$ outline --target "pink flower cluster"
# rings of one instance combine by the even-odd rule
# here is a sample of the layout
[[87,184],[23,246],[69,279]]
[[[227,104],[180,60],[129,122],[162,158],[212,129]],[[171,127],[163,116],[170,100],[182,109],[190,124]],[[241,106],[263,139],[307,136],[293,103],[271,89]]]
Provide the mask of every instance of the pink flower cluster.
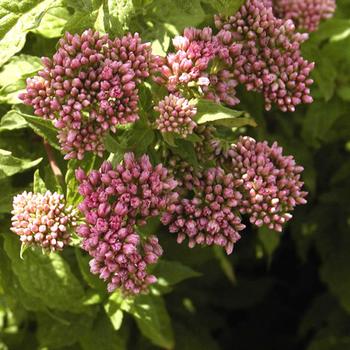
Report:
[[181,243],[188,237],[188,244],[191,248],[198,244],[210,246],[214,244],[224,247],[228,255],[232,252],[234,244],[240,239],[239,231],[243,230],[245,226],[241,222],[238,210],[242,196],[236,187],[236,182],[232,174],[226,174],[223,169],[217,167],[206,170],[197,177],[197,175],[191,177],[187,176],[186,182],[192,181],[192,190],[189,197],[183,196],[180,201],[169,206],[168,210],[162,217],[162,223],[169,226],[170,233],[177,233],[177,242]]
[[63,194],[53,193],[48,191],[44,194],[28,192],[24,192],[14,197],[13,201],[12,220],[12,225],[11,230],[19,236],[22,244],[29,245],[35,245],[40,246],[46,250],[51,251],[61,250],[69,243],[70,237],[70,228],[76,226],[76,212],[70,207],[66,207]]
[[82,35],[66,33],[65,37],[59,40],[59,47],[52,59],[46,57],[42,59],[45,68],[36,77],[27,79],[27,91],[20,96],[24,103],[33,106],[35,115],[54,121],[54,125],[59,129],[59,140],[67,159],[74,158],[83,159],[85,151],[91,151],[101,156],[104,150],[102,138],[110,130],[114,133],[118,124],[130,123],[138,119],[138,95],[137,84],[143,79],[148,77],[152,65],[150,47],[150,43],[142,43],[138,34],[128,34],[123,37],[112,40],[106,35],[101,35],[88,29]]
[[266,110],[269,110],[274,102],[282,111],[294,111],[296,106],[302,103],[311,103],[310,86],[313,82],[309,76],[315,65],[310,63],[301,56],[300,44],[308,38],[307,34],[296,33],[292,20],[279,19],[273,14],[272,1],[247,0],[236,14],[228,18],[215,15],[215,24],[219,32],[214,36],[210,28],[199,29],[189,28],[185,29],[183,36],[176,37],[173,42],[176,51],[165,58],[158,57],[154,61],[157,65],[155,81],[166,86],[170,92],[180,91],[188,93],[192,96],[200,93],[203,97],[232,106],[238,104],[239,100],[236,96],[236,87],[239,83],[244,85],[249,91],[256,91],[264,94]]
[[303,182],[300,179],[300,175],[304,168],[297,165],[292,156],[284,156],[282,153],[282,148],[278,146],[276,142],[270,147],[266,142],[258,142],[249,137],[240,137],[237,143],[233,145],[225,155],[225,167],[233,176],[240,192],[242,193],[243,197],[239,205],[241,213],[249,215],[250,222],[259,227],[266,224],[271,230],[282,231],[282,226],[292,217],[291,213],[296,205],[306,203],[305,199],[307,192],[302,191]]
[[[225,103],[233,107],[238,101],[235,96],[236,92],[235,88],[237,83],[233,76],[229,71],[222,68],[220,61],[230,65],[232,62],[230,55],[238,55],[240,52],[240,45],[233,44],[230,46],[224,46],[220,38],[212,34],[212,29],[208,27],[202,29],[190,28],[185,28],[183,36],[178,36],[173,39],[173,44],[176,50],[176,53],[169,53],[166,58],[156,57],[153,61],[159,66],[155,70],[155,75],[154,79],[157,83],[165,85],[170,92],[182,91],[184,90],[188,92],[190,88],[194,88],[198,92],[202,93],[206,98]],[[218,60],[218,66],[216,70],[209,72],[209,66],[214,63],[214,60]]]
[[286,19],[292,19],[298,29],[307,31],[308,32],[312,32],[317,30],[321,21],[332,17],[335,11],[336,7],[336,0],[274,0],[273,9],[276,15],[281,18]]
[[153,108],[160,114],[156,120],[156,124],[157,128],[162,132],[173,132],[179,134],[184,137],[192,133],[196,125],[195,121],[193,119],[197,112],[196,107],[190,104],[188,100],[178,94],[171,94],[163,99],[165,100],[161,100],[158,105]]
[[147,266],[156,262],[163,252],[156,237],[152,236],[142,240],[135,230],[135,225],[143,225],[149,217],[161,215],[173,202],[177,201],[178,194],[173,191],[178,183],[168,175],[167,170],[160,164],[154,168],[145,154],[138,161],[132,153],[126,153],[122,163],[113,168],[110,162],[104,162],[99,170],[94,170],[87,174],[79,168],[76,172],[76,177],[80,183],[79,190],[84,199],[79,206],[80,211],[85,215],[86,223],[78,228],[78,233],[83,239],[82,247],[94,258],[90,261],[91,272],[108,281],[108,290],[112,291],[117,288],[121,287],[126,294],[137,294],[146,290],[148,285],[156,281],[155,277],[147,273]]
[[295,26],[291,20],[284,20],[276,18],[270,5],[259,0],[247,0],[237,13],[227,19],[219,16],[215,16],[215,25],[220,31],[217,36],[224,38],[223,41],[229,45],[240,44],[241,48],[239,54],[234,57],[233,71],[235,78],[249,90],[263,93],[265,101],[265,106],[268,111],[274,102],[283,111],[294,111],[296,106],[302,103],[312,103],[309,86],[313,83],[309,76],[314,67],[314,63],[310,63],[301,56],[300,44],[307,39],[308,35],[295,32]]

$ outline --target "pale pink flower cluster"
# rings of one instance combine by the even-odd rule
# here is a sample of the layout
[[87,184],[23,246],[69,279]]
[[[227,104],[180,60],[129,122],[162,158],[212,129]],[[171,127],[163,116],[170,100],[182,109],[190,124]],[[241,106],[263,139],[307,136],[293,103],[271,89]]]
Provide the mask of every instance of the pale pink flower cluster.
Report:
[[335,11],[336,7],[336,0],[274,0],[273,9],[275,14],[279,17],[285,19],[291,19],[299,30],[303,30],[308,32],[312,32],[317,30],[322,20],[328,19],[332,17]]
[[19,236],[22,243],[29,246],[37,245],[48,251],[54,251],[61,250],[69,243],[70,237],[70,229],[76,225],[76,211],[71,207],[67,207],[63,195],[58,193],[52,193],[48,190],[45,194],[26,192],[16,195],[13,200],[12,221],[12,225],[11,230]]
[[136,231],[135,225],[143,225],[149,217],[161,215],[173,202],[177,201],[178,195],[174,190],[177,184],[161,164],[153,167],[146,155],[137,160],[132,153],[126,153],[122,163],[113,168],[110,162],[104,162],[99,170],[94,170],[86,175],[80,168],[76,172],[76,177],[80,183],[79,190],[84,199],[79,206],[80,211],[84,214],[86,223],[78,228],[78,233],[83,239],[82,247],[94,258],[90,261],[91,272],[108,282],[108,290],[112,291],[117,288],[122,288],[126,294],[137,294],[147,290],[148,285],[155,282],[156,278],[147,272],[148,265],[156,262],[163,252],[155,236],[150,236],[142,240]]
[[104,135],[110,131],[115,132],[117,125],[136,121],[138,117],[138,102],[139,98],[137,84],[143,79],[149,76],[151,65],[151,51],[149,43],[142,43],[138,34],[128,34],[123,37],[112,40],[106,35],[101,35],[88,29],[82,35],[66,33],[64,37],[60,40],[58,49],[51,60],[46,57],[42,59],[45,68],[40,71],[36,77],[27,79],[27,91],[20,96],[24,103],[33,106],[35,114],[44,118],[53,120],[55,127],[59,129],[59,140],[66,159],[75,158],[82,159],[88,150],[102,156],[104,149],[102,141]]
[[179,134],[185,138],[190,134],[192,134],[195,127],[196,127],[196,123],[193,119],[196,114],[197,110],[195,106],[190,104],[188,100],[178,94],[170,94],[158,103],[159,104],[153,108],[159,113],[159,115],[156,120],[156,124],[157,128],[162,132],[173,132]]

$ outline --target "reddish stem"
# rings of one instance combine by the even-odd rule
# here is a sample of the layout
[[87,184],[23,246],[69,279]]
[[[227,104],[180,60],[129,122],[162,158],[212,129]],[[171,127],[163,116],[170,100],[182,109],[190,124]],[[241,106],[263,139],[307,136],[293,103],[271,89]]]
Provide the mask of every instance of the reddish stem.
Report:
[[43,142],[45,150],[47,154],[50,166],[54,175],[61,186],[64,186],[64,180],[63,175],[60,169],[57,164],[53,151],[49,143],[45,140]]

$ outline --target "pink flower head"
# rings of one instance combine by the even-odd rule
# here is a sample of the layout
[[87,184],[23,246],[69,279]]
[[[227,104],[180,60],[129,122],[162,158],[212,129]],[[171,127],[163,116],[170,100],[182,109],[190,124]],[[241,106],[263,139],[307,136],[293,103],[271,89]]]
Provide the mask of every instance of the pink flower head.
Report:
[[150,44],[142,44],[138,34],[130,34],[112,41],[107,35],[101,35],[88,29],[82,35],[66,33],[64,37],[60,39],[58,49],[51,59],[46,57],[42,60],[44,67],[36,77],[27,79],[27,90],[20,97],[25,104],[32,105],[34,109],[34,114],[53,121],[55,127],[59,129],[59,140],[66,158],[83,158],[85,152],[89,151],[102,155],[104,148],[102,142],[103,138],[110,129],[114,133],[117,125],[132,122],[138,119],[138,94],[137,85],[140,81],[148,76],[151,68],[151,61]]
[[[237,13],[227,19],[215,15],[215,24],[220,31],[217,35],[228,48],[233,61],[232,70],[237,81],[245,86],[247,90],[260,92],[264,94],[266,110],[269,110],[274,102],[281,111],[294,111],[296,106],[302,103],[311,103],[310,86],[313,82],[309,76],[314,67],[314,63],[310,63],[301,56],[300,44],[307,39],[308,35],[295,32],[295,26],[291,20],[283,20],[275,17],[269,1],[247,0]],[[240,46],[240,52],[236,49]]]
[[274,0],[273,9],[276,15],[280,18],[293,20],[294,23],[298,29],[303,30],[310,32],[316,31],[321,21],[332,17],[335,11],[336,7],[336,0],[309,0],[305,1],[301,0]]
[[249,137],[240,137],[237,143],[231,147],[225,156],[227,169],[232,173],[236,183],[243,196],[239,206],[241,213],[249,216],[251,223],[260,226],[265,225],[271,229],[278,231],[282,231],[282,226],[292,217],[291,213],[296,205],[306,203],[305,197],[308,193],[302,190],[303,183],[300,179],[300,175],[303,170],[302,166],[298,166],[292,156],[284,156],[282,153],[282,148],[275,143],[270,147],[266,142],[258,142]]
[[87,224],[81,225],[76,232],[83,238],[83,247],[93,258],[90,265],[93,273],[99,274],[102,279],[108,281],[108,291],[121,287],[125,293],[135,294],[146,291],[148,284],[155,282],[155,277],[147,274],[146,268],[157,261],[162,252],[156,237],[152,236],[143,242],[134,229],[134,225],[143,225],[149,217],[161,215],[171,205],[177,201],[178,194],[174,191],[178,183],[169,175],[167,169],[160,164],[154,167],[146,154],[138,159],[131,153],[126,153],[122,163],[113,168],[110,162],[104,162],[99,169],[86,174],[79,168],[76,173],[77,179],[80,183],[79,190],[84,199],[79,206],[80,211],[84,214]]
[[[225,74],[220,67],[216,73],[211,72],[210,64],[217,60],[225,65],[233,63],[227,48],[223,44],[220,37],[213,35],[211,28],[207,27],[201,30],[193,28],[186,28],[182,36],[178,36],[174,38],[173,42],[176,52],[168,54],[166,58],[155,57],[154,62],[156,66],[154,80],[158,83],[165,85],[169,92],[175,93],[183,89],[189,91],[193,88],[206,98],[229,104],[231,106],[238,103],[238,99],[235,96],[236,92],[234,88],[237,84],[232,75]],[[232,50],[237,49],[232,44]]]
[[35,245],[40,246],[46,250],[51,251],[61,250],[69,243],[70,237],[70,228],[76,226],[76,212],[70,207],[66,207],[63,194],[53,193],[48,191],[44,194],[28,192],[24,192],[14,197],[13,201],[12,220],[12,225],[11,230],[19,236],[22,243],[28,245]]
[[192,178],[192,188],[189,198],[184,197],[175,205],[170,206],[167,212],[163,215],[162,220],[163,224],[168,225],[170,233],[177,233],[177,240],[179,244],[187,238],[189,247],[193,247],[198,244],[210,246],[214,244],[225,248],[227,255],[231,253],[233,249],[234,243],[240,239],[239,231],[243,230],[245,226],[241,222],[238,210],[242,196],[237,190],[234,179],[232,174],[226,174],[223,169],[218,167],[209,169],[200,174],[195,174]]

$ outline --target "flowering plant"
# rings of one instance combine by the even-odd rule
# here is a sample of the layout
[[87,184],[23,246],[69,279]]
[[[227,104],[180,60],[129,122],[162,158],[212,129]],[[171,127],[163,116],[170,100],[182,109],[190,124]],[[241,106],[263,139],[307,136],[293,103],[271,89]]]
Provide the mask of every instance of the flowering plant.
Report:
[[[299,128],[298,121],[319,105],[319,93],[329,99],[333,96],[324,85],[315,50],[321,50],[323,41],[342,40],[344,24],[330,19],[335,11],[335,0],[300,1],[268,0],[196,1],[189,7],[182,0],[125,0],[121,1],[31,0],[13,8],[1,0],[0,4],[6,21],[0,43],[0,80],[1,134],[9,135],[8,148],[0,151],[0,180],[6,189],[5,199],[0,202],[0,213],[5,231],[0,237],[0,322],[2,306],[6,321],[19,325],[15,307],[26,313],[23,317],[37,327],[32,344],[41,348],[84,349],[145,348],[151,345],[167,349],[181,348],[187,331],[180,321],[187,313],[196,314],[192,299],[174,285],[202,274],[196,281],[208,278],[205,269],[209,261],[217,261],[217,269],[231,283],[236,284],[233,261],[254,234],[259,243],[252,243],[270,258],[279,240],[295,209],[313,199],[315,180],[310,178],[310,161],[289,145]],[[172,323],[164,299],[173,294],[187,311]],[[333,21],[338,25],[332,39],[317,28]],[[210,324],[201,329],[217,349]],[[292,125],[286,140],[283,134],[283,122]],[[196,338],[194,348],[204,346],[205,340]],[[305,123],[302,133],[307,134],[309,126]],[[4,347],[12,343],[5,336]],[[346,100],[346,81],[342,98]],[[33,333],[26,329],[25,338]],[[139,331],[132,325],[135,320]]]

